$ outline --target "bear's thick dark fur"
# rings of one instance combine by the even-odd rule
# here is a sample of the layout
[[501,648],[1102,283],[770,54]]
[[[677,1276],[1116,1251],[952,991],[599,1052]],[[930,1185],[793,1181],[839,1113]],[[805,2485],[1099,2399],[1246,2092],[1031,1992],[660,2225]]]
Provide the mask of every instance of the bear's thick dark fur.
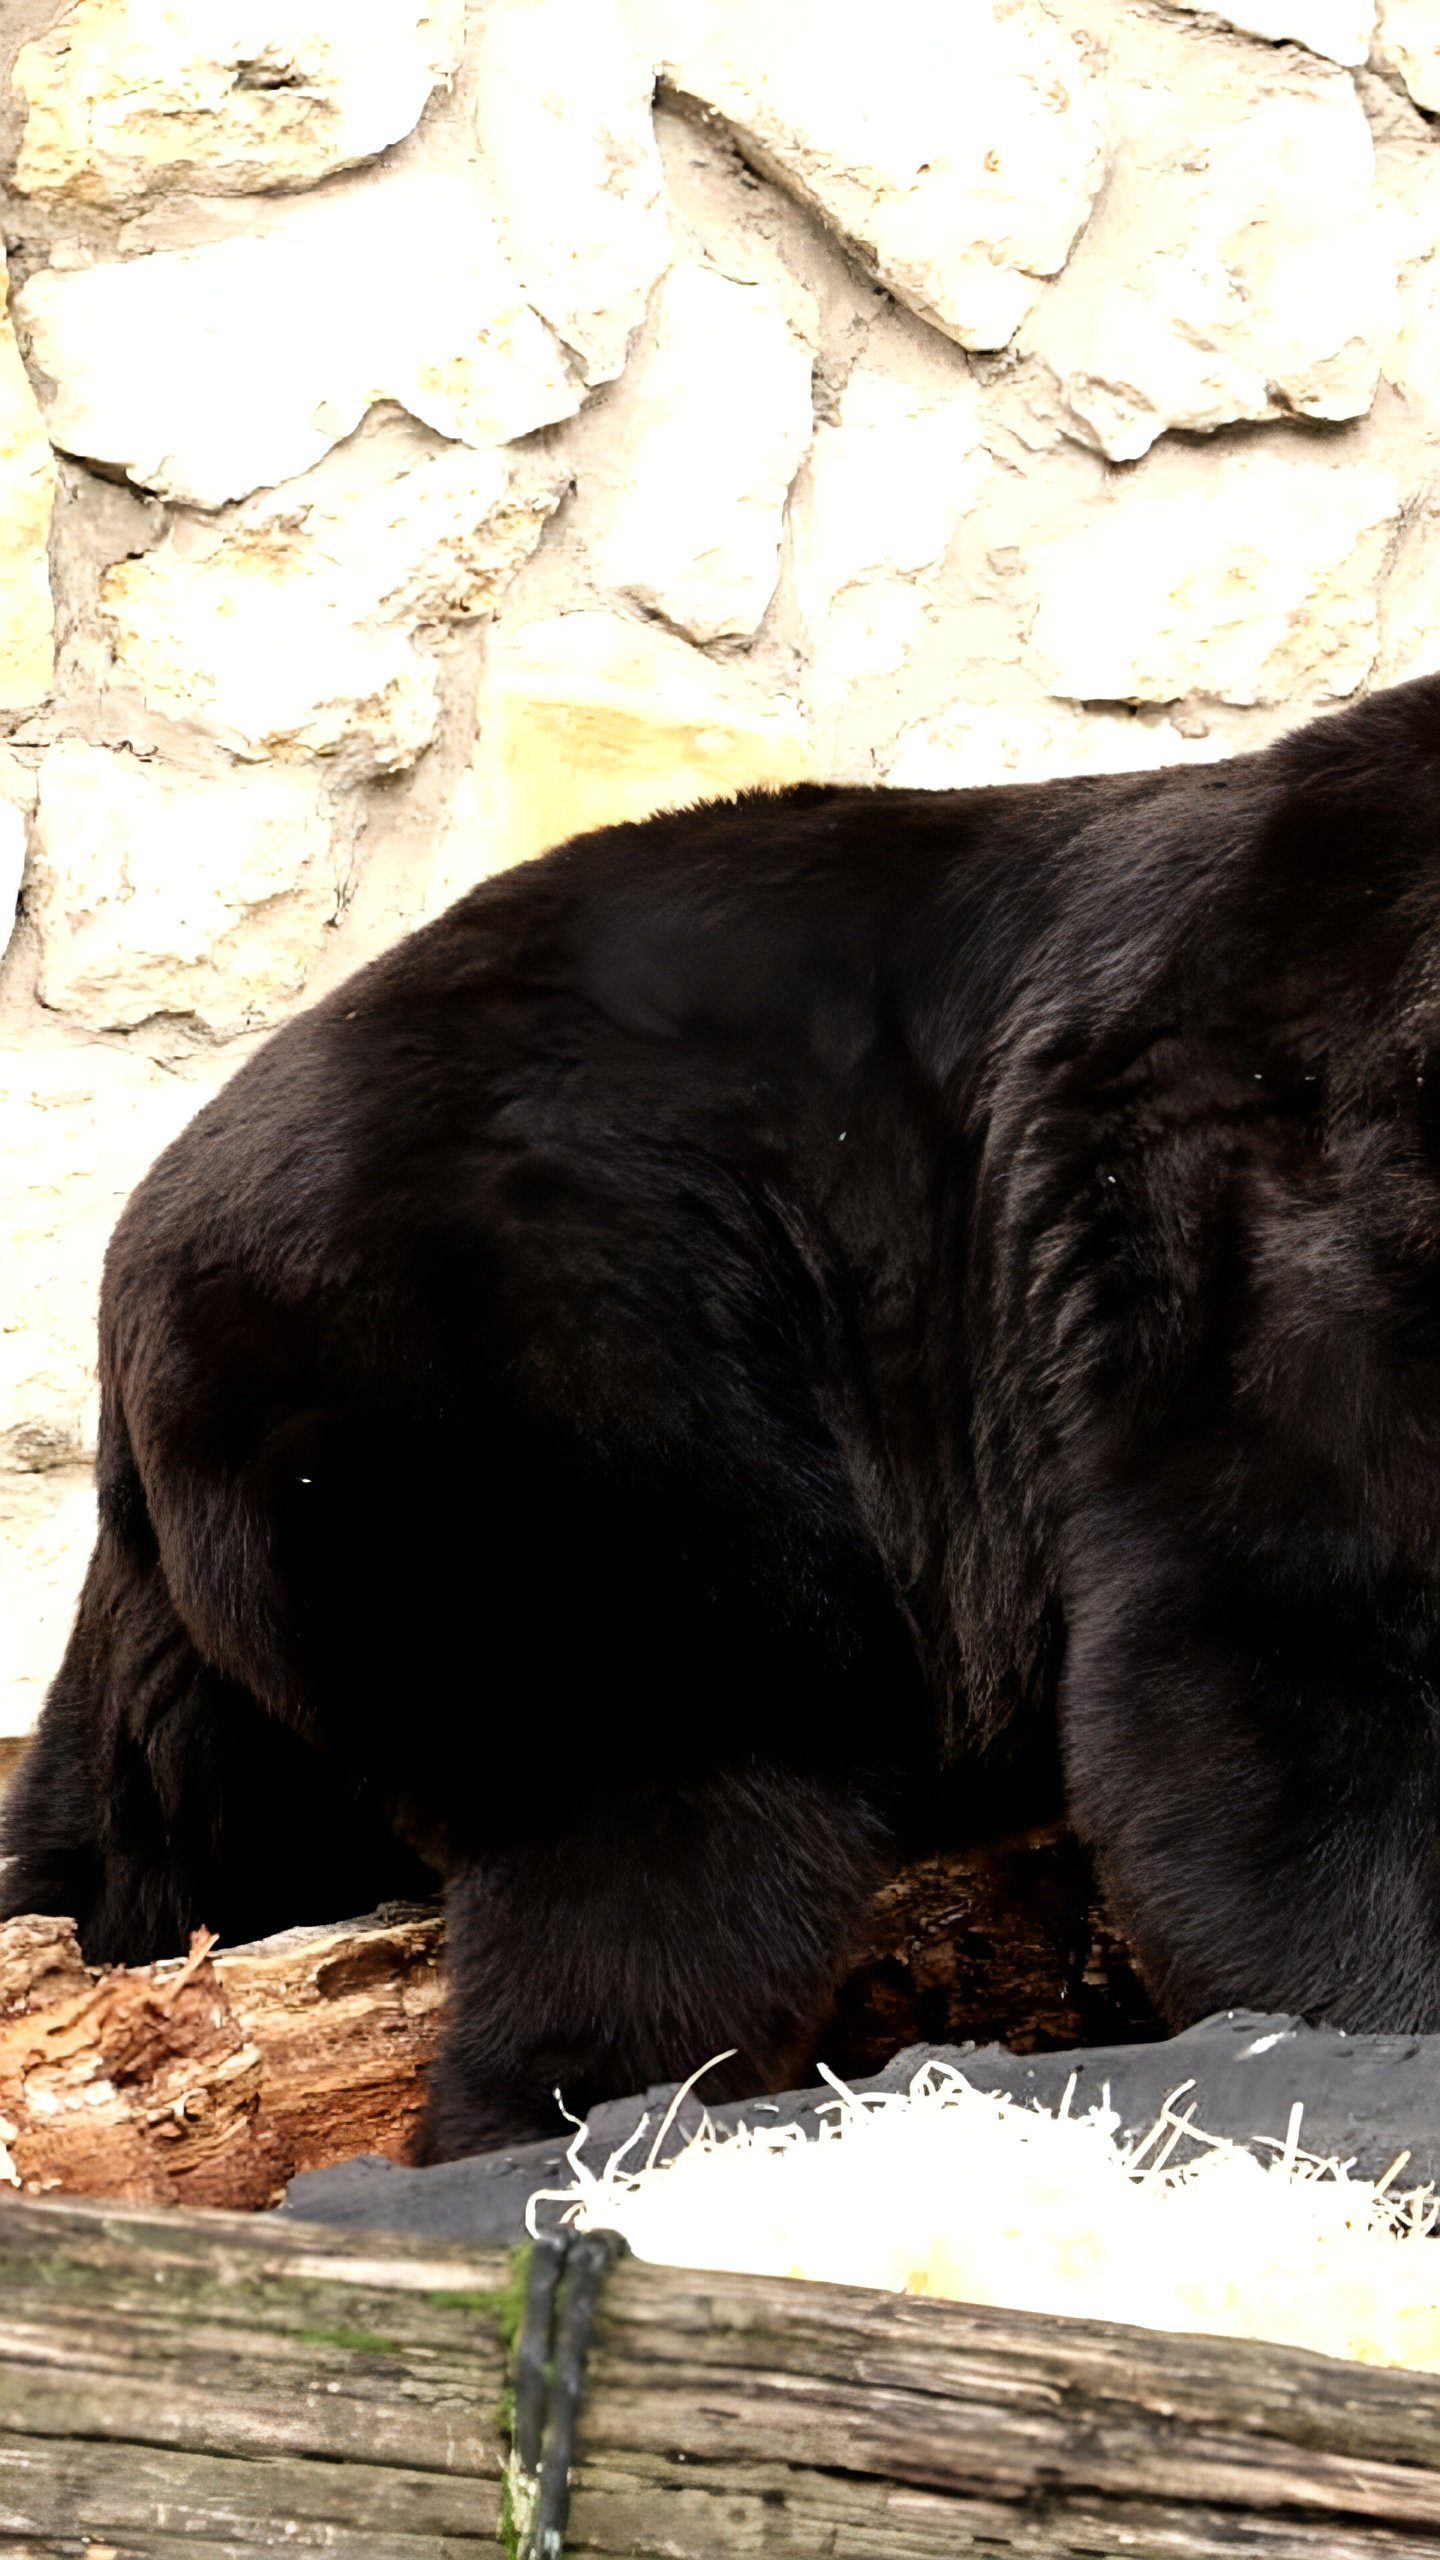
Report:
[[556,2082],[574,2106],[739,2048],[722,2090],[777,2079],[801,2052],[896,1832],[939,1786],[1045,1788],[1057,1711],[1069,1807],[1169,2019],[1247,2003],[1369,2028],[1440,2028],[1440,679],[1372,698],[1258,755],[1202,768],[943,794],[807,787],[605,831],[489,882],[274,1037],[156,1164],[116,1229],[102,1295],[101,1533],[72,1641],[8,1812],[6,1908],[74,1912],[92,1958],[176,1951],[194,1923],[236,1936],[359,1907],[435,1868],[446,1877],[456,2003],[430,2134],[439,2153],[550,2123]]

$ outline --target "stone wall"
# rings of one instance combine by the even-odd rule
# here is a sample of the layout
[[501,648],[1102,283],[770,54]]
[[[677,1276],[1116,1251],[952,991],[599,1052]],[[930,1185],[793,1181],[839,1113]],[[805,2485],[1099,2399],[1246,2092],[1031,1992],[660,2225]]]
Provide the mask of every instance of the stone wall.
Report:
[[58,1656],[88,1538],[94,1290],[107,1227],[145,1163],[273,1023],[477,878],[589,823],[761,779],[820,774],[931,786],[1220,755],[1369,685],[1440,665],[1440,0],[888,0],[227,0],[5,0],[0,55],[10,315],[0,326],[0,975],[0,1735],[26,1726]]

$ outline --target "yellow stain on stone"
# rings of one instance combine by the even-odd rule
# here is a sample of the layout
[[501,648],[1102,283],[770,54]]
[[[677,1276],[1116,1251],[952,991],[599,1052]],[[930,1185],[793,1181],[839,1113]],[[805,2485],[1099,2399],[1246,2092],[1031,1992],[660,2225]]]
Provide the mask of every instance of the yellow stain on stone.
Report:
[[587,831],[765,785],[779,786],[815,777],[806,728],[793,704],[765,695],[750,676],[711,660],[665,630],[599,611],[560,616],[493,639],[483,692],[471,791],[443,852],[443,897],[457,894],[471,882]]
[[8,281],[0,248],[0,710],[27,709],[45,701],[54,678],[54,616],[48,566],[48,546],[55,491],[54,457],[8,316]]

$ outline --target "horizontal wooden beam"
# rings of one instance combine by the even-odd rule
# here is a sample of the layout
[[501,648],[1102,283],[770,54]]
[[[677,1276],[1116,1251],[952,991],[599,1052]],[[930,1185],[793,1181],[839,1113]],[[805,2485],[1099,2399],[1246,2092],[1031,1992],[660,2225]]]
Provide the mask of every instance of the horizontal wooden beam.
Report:
[[[964,2553],[1128,2560],[1414,2560],[1440,2552],[1440,2381],[1244,2342],[1198,2339],[786,2281],[644,2266],[622,2259],[603,2281],[583,2384],[565,2551],[622,2559],[935,2560]],[[0,2206],[0,2551],[153,2560],[189,2552],[342,2550],[363,2560],[441,2560],[497,2546],[509,2495],[512,2360],[523,2308],[524,2254],[338,2234],[260,2217],[121,2211],[14,2199]]]

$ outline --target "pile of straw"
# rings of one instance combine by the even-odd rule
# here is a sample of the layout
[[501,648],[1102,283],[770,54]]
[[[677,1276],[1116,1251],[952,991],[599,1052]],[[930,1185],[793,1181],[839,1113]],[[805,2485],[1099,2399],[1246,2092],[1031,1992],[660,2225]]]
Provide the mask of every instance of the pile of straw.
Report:
[[571,2187],[531,2199],[532,2229],[546,2206],[579,2228],[619,2230],[637,2256],[653,2262],[792,2276],[1180,2331],[1269,2339],[1364,2362],[1440,2371],[1440,2247],[1431,2246],[1440,2206],[1431,2188],[1399,2190],[1404,2153],[1377,2182],[1353,2175],[1353,2164],[1301,2149],[1301,2107],[1293,2108],[1286,2142],[1250,2145],[1206,2134],[1180,2104],[1192,2083],[1175,2091],[1145,2135],[1126,2143],[1108,2101],[1083,2116],[1070,2112],[1071,2088],[1056,2115],[972,2088],[958,2069],[929,2064],[903,2093],[855,2095],[827,2073],[835,2095],[817,2131],[766,2123],[762,2101],[735,2131],[709,2123],[670,2161],[657,2157],[675,2109],[642,2155],[646,2125],[596,2173],[582,2161],[583,2128],[570,2152]]

